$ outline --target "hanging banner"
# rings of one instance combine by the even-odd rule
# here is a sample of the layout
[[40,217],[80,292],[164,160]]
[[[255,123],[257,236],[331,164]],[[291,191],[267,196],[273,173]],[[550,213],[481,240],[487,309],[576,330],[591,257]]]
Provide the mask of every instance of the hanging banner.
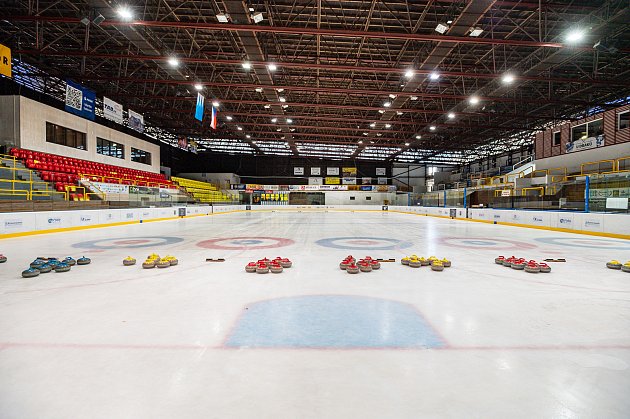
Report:
[[106,97],[103,97],[103,113],[105,118],[113,121],[121,125],[123,121],[123,109],[122,105]]
[[346,185],[356,185],[356,177],[344,177],[342,181],[343,184]]
[[204,120],[203,119],[204,111],[204,107],[205,97],[199,93],[198,93],[195,111],[195,118],[200,121]]
[[357,172],[357,168],[355,167],[343,167],[342,170],[342,176],[345,177],[356,177]]
[[326,177],[325,180],[325,184],[328,185],[338,185],[341,183],[341,179],[337,177]]
[[212,108],[211,117],[211,125],[210,123],[211,128],[216,130],[217,128],[217,123],[218,113],[217,109],[213,106]]
[[8,77],[12,77],[12,68],[11,49],[1,44],[0,45],[0,74]]
[[371,185],[372,181],[372,178],[370,177],[363,177],[362,180],[362,184],[365,185]]
[[377,183],[380,185],[387,185],[387,178],[385,177],[379,177]]
[[128,112],[128,123],[129,127],[139,132],[144,132],[144,122],[143,115],[137,113],[129,109]]
[[308,179],[309,185],[322,185],[323,183],[323,178],[321,177],[309,177]]
[[578,152],[583,150],[601,147],[605,145],[605,138],[604,133],[595,137],[589,137],[584,139],[580,139],[573,142],[566,143],[566,153]]
[[70,80],[66,80],[67,85],[66,86],[65,110],[79,116],[94,120],[95,114],[95,105],[96,95],[94,91],[86,88],[81,85]]

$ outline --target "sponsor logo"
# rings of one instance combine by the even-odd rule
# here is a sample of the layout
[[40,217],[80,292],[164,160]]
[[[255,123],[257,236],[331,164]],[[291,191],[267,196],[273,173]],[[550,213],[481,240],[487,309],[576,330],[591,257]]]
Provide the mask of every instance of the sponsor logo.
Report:
[[543,221],[542,217],[538,217],[534,216],[533,218],[532,216],[532,220],[536,222],[543,222]]
[[48,221],[49,224],[56,224],[61,223],[61,218],[49,218]]
[[148,212],[143,212],[142,215],[143,217],[147,217],[151,214]]
[[18,219],[14,220],[5,220],[4,223],[4,227],[7,228],[17,228],[22,226],[23,225],[23,221],[21,220],[16,220]]
[[559,220],[560,224],[571,224],[572,222],[572,220],[571,219],[561,218]]
[[80,219],[81,222],[88,222],[92,221],[92,218],[91,217],[81,216]]
[[127,219],[132,219],[134,218],[134,214],[132,213],[127,213],[126,216]]
[[499,219],[502,217],[500,215],[496,214],[494,216],[495,219]]
[[600,222],[598,221],[594,221],[588,220],[585,222],[585,226],[599,226],[600,224]]

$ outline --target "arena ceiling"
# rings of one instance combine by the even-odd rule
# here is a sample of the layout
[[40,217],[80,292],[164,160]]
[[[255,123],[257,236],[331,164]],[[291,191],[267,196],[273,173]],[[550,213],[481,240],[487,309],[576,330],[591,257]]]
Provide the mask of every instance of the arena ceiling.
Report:
[[[123,0],[116,2],[104,0],[6,0],[0,14],[0,42],[13,48],[14,57],[57,79],[72,78],[142,114],[149,123],[177,135],[184,134],[200,138],[202,150],[338,158],[385,159],[404,162],[459,162],[477,155],[492,154],[531,143],[533,133],[544,127],[627,101],[630,94],[630,8],[627,0],[599,1],[549,1],[435,0],[413,1],[305,0],[237,1]],[[197,91],[219,104],[219,130],[211,130],[208,115],[202,124],[193,118]]]

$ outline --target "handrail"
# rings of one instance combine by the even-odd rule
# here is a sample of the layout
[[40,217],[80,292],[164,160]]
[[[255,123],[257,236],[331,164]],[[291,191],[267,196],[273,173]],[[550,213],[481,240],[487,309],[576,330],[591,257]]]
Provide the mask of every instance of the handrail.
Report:
[[[106,182],[105,179],[116,180],[118,181],[118,184],[123,184],[122,182],[123,180],[131,182],[132,186],[160,187],[170,188],[168,187],[172,186],[166,183],[146,181],[142,180],[139,181],[136,179],[125,177],[118,177],[114,176],[100,175],[84,173],[77,173],[80,179],[86,179],[91,180],[93,177],[101,180],[102,183],[112,183],[110,182]],[[141,184],[138,183],[145,183]]]
[[534,157],[534,155],[530,155],[525,157],[524,157],[512,166],[512,171],[515,170],[520,167],[523,166],[528,163],[533,161]]

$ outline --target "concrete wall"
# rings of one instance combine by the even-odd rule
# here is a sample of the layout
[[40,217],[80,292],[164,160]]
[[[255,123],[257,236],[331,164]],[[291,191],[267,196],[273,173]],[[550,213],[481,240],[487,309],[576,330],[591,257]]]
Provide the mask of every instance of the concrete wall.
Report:
[[180,177],[196,180],[208,182],[217,185],[223,189],[229,189],[229,185],[234,184],[240,184],[240,177],[233,173],[178,173],[177,176]]
[[0,145],[6,146],[7,152],[9,148],[17,146],[19,143],[19,96],[0,96]]
[[[159,173],[160,163],[160,146],[123,133],[116,130],[24,97],[12,96],[19,101],[19,147],[32,150],[130,168],[151,172]],[[46,142],[46,122],[49,122],[86,133],[87,150],[82,150]],[[125,160],[96,153],[96,145],[97,137],[113,141],[125,145]],[[131,147],[151,152],[151,165],[142,164],[131,161]],[[0,114],[5,114],[5,108],[0,106]]]

